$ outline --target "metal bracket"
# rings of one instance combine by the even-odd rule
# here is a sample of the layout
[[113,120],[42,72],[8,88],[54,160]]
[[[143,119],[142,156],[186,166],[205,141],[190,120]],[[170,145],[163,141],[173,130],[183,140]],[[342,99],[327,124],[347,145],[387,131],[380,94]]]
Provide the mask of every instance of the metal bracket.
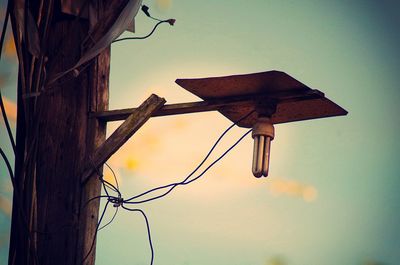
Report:
[[[153,113],[152,117],[164,116],[211,111],[217,111],[225,107],[244,105],[259,105],[260,101],[267,102],[273,102],[282,103],[291,102],[323,97],[323,93],[317,90],[311,90],[307,91],[288,91],[265,94],[257,94],[211,99],[203,101],[183,103],[165,105]],[[114,110],[109,111],[91,112],[90,117],[99,119],[105,122],[124,120],[137,109],[135,108],[130,108],[126,109]]]

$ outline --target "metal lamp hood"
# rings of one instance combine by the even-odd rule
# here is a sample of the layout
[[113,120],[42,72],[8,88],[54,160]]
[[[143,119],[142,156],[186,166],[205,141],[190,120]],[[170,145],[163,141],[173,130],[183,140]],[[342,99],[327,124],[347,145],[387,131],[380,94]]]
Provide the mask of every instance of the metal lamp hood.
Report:
[[[227,102],[222,104],[216,109],[231,121],[236,122],[250,112],[254,112],[246,118],[240,121],[237,125],[242,127],[253,128],[254,148],[252,172],[256,177],[267,176],[268,174],[271,141],[274,139],[274,124],[337,116],[346,115],[347,111],[325,97],[323,93],[318,90],[310,88],[284,72],[274,70],[265,72],[237,75],[217,77],[186,79],[177,79],[176,83],[185,89],[201,98],[206,102],[221,101]],[[267,115],[264,114],[267,109]]]

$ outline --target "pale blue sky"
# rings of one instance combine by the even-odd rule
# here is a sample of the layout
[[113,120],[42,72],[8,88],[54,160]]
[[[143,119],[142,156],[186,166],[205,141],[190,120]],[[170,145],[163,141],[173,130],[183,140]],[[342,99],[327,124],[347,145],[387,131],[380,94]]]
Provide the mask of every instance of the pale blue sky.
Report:
[[[145,1],[154,16],[177,19],[176,26],[161,25],[155,34],[147,40],[116,43],[112,47],[110,109],[138,106],[151,92],[165,97],[169,103],[198,100],[173,82],[177,78],[215,76],[256,72],[276,69],[287,73],[313,88],[323,91],[326,96],[349,111],[349,116],[280,125],[276,125],[276,139],[272,142],[270,176],[266,179],[255,179],[251,173],[252,140],[250,136],[197,183],[177,189],[169,197],[143,206],[149,217],[155,249],[155,264],[194,265],[271,265],[274,257],[280,257],[289,265],[309,265],[366,264],[371,261],[394,265],[400,260],[400,193],[400,168],[398,156],[400,145],[397,135],[400,129],[398,73],[400,57],[399,5],[392,1],[211,1],[172,0],[169,8],[158,10],[153,1]],[[218,113],[206,113],[154,119],[110,162],[116,170],[126,197],[155,186],[181,179],[196,165],[218,136],[231,123]],[[144,223],[141,216],[121,211],[112,225],[99,233],[97,264],[149,264],[150,255]],[[273,196],[273,185],[280,182],[314,188],[317,192],[316,200],[309,202],[284,192]],[[137,36],[146,35],[154,23],[139,12],[136,21]],[[244,129],[236,129],[224,142],[226,148],[243,133]],[[11,99],[15,85],[10,79],[4,93]],[[0,213],[1,232],[10,222]],[[2,146],[8,145],[3,137],[4,128],[1,124]],[[6,182],[1,161],[2,185]],[[6,257],[3,245],[0,257]],[[135,164],[130,170],[128,160]]]

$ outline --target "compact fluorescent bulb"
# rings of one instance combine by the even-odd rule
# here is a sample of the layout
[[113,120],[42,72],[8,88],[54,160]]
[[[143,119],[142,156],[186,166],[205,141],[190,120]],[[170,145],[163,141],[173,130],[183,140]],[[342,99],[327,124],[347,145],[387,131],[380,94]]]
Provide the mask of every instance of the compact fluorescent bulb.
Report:
[[252,168],[253,175],[258,178],[262,176],[268,177],[268,173],[270,154],[270,150],[271,142],[274,138],[274,128],[269,118],[265,117],[260,117],[257,121],[255,125],[253,126],[252,137],[254,140],[253,163]]

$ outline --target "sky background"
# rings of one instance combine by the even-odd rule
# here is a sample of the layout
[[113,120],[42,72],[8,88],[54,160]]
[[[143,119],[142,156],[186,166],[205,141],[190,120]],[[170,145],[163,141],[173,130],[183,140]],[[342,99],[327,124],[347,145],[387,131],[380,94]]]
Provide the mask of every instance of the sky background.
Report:
[[[321,90],[330,99],[349,111],[348,116],[277,125],[271,152],[270,177],[257,179],[251,174],[252,140],[249,136],[201,179],[189,185],[175,189],[168,197],[141,206],[149,218],[155,252],[155,264],[198,265],[318,265],[370,265],[375,264],[396,265],[400,259],[400,192],[399,133],[400,129],[399,103],[400,35],[400,6],[394,1],[229,1],[160,0],[144,1],[153,16],[178,19],[175,26],[161,25],[153,36],[145,40],[119,42],[112,45],[110,84],[110,109],[136,107],[152,93],[165,97],[169,104],[199,100],[173,82],[178,78],[208,77],[276,70],[283,71],[312,88]],[[232,123],[217,112],[151,119],[109,162],[117,175],[124,197],[129,197],[154,187],[181,180],[194,169],[218,137]],[[144,220],[139,214],[120,211],[112,225],[100,231],[97,247],[97,264],[145,265],[150,263],[150,253]],[[10,203],[11,189],[2,160],[0,166],[0,265],[7,260],[10,220]],[[15,118],[16,61],[10,45],[0,66],[2,92],[5,96],[10,116]],[[236,127],[223,141],[210,162],[237,140],[247,130]],[[140,12],[136,18],[136,36],[146,35],[155,23]],[[12,156],[3,121],[0,126],[1,146]],[[110,123],[109,134],[119,124]],[[113,215],[111,210],[106,216],[107,221]],[[107,179],[112,180],[110,172],[106,170]]]

